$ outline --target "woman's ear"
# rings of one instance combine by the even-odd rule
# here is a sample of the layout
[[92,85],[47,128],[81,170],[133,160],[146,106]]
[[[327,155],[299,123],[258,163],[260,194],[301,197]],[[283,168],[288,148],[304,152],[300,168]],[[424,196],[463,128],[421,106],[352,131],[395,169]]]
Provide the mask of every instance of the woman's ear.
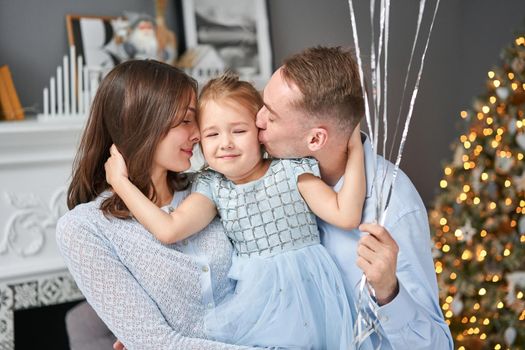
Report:
[[318,151],[324,147],[327,142],[328,138],[328,133],[327,129],[322,127],[317,127],[319,128],[311,128],[307,135],[307,145],[309,150],[313,152]]

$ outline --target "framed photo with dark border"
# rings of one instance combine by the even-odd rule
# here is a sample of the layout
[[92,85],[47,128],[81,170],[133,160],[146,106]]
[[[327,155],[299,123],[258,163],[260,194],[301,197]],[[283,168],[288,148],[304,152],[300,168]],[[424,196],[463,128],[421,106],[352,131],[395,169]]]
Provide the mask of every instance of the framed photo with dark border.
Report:
[[187,48],[192,48],[204,45],[209,47],[216,51],[217,55],[223,62],[225,67],[239,74],[242,79],[254,81],[260,87],[269,79],[272,73],[272,57],[266,0],[223,0],[219,1],[213,0],[183,0],[183,11],[185,42]]
[[86,66],[107,70],[126,59],[127,55],[123,48],[122,41],[125,32],[121,33],[118,31],[127,30],[127,22],[123,17],[105,16],[88,16],[68,14],[66,18],[67,32],[69,45],[74,45],[76,50],[77,54],[82,56]]

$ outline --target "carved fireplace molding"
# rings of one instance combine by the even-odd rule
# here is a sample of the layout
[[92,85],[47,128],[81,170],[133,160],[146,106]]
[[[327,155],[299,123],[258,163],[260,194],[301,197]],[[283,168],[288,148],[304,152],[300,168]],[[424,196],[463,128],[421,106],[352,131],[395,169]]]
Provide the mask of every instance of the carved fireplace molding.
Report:
[[4,193],[6,199],[16,210],[12,216],[8,219],[3,236],[0,236],[0,254],[5,254],[9,250],[21,257],[25,257],[38,254],[46,243],[46,231],[54,231],[58,219],[67,211],[66,202],[66,187],[58,189],[52,196],[48,207],[34,193],[28,194]]
[[56,246],[55,234],[56,222],[66,211],[66,189],[70,179],[71,167],[85,119],[79,117],[78,119],[44,122],[32,121],[10,122],[0,122],[0,350],[11,350],[15,348],[14,339],[14,313],[18,310],[48,306],[83,299],[82,295],[66,268]]

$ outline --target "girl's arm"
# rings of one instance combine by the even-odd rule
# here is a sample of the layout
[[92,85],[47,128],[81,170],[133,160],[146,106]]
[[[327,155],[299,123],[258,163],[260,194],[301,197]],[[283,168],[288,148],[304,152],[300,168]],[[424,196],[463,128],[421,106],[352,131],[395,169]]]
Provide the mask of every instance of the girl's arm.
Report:
[[124,202],[135,218],[162,243],[167,244],[175,243],[188,237],[206,227],[213,219],[217,214],[216,206],[210,199],[203,195],[198,193],[193,193],[186,198],[171,214],[165,212],[152,202],[133,184],[129,181],[125,162],[122,156],[114,145],[110,149],[111,156],[105,164],[106,176],[107,182],[110,184],[115,192]]
[[364,164],[364,153],[360,135],[360,129],[358,124],[350,138],[348,145],[348,159],[346,165],[344,176],[344,182],[341,190],[337,193],[323,181],[319,178],[310,173],[306,173],[299,176],[298,183],[299,191],[310,208],[319,218],[331,224],[347,230],[357,228],[360,223],[366,192],[366,184]]

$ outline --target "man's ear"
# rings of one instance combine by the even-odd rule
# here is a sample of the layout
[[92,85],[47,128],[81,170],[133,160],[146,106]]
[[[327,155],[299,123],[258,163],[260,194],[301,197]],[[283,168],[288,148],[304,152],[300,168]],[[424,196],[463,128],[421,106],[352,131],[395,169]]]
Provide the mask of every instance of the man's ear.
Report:
[[319,128],[311,128],[307,135],[308,139],[307,140],[308,149],[313,152],[318,151],[323,147],[324,147],[328,140],[328,133],[327,129],[322,127],[317,127]]

